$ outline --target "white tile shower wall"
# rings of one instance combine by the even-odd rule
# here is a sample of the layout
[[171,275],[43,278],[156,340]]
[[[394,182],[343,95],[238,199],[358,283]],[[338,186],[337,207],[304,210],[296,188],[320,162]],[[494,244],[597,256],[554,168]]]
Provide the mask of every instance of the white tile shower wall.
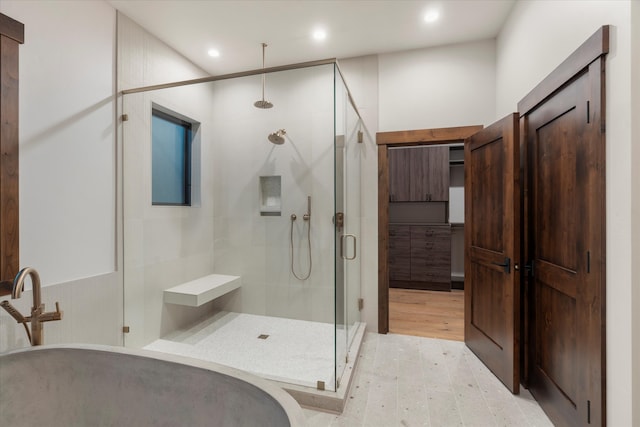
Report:
[[[333,322],[334,238],[332,221],[333,205],[333,66],[325,66],[266,75],[266,99],[274,103],[274,108],[267,110],[256,109],[253,104],[261,95],[261,76],[256,76],[214,83],[213,111],[216,154],[213,160],[216,205],[214,209],[215,235],[215,269],[218,273],[242,276],[242,287],[236,296],[221,299],[217,305],[225,310],[328,322]],[[278,175],[282,177],[282,215],[269,217],[259,216],[259,176]],[[296,273],[300,276],[308,269],[307,225],[302,218],[307,209],[307,195],[312,197],[311,230],[312,274],[308,280],[299,281],[290,273],[290,214],[295,213],[298,218],[294,224],[294,249]],[[267,135],[281,128],[286,129],[285,144],[277,146],[267,141]]]
[[[25,44],[20,46],[20,249],[21,267],[33,265],[40,273],[43,286],[42,297],[48,311],[54,309],[54,302],[59,301],[64,314],[63,321],[44,324],[44,341],[49,344],[79,342],[115,345],[121,342],[122,301],[121,274],[113,271],[116,263],[115,130],[115,10],[105,2],[43,1],[21,1],[1,0],[0,11],[25,25]],[[0,352],[29,345],[23,327],[1,309],[0,318]],[[11,302],[23,313],[30,313],[31,291],[26,291],[21,299]]]
[[[184,307],[164,303],[162,297],[165,289],[213,272],[213,175],[211,166],[214,153],[211,108],[212,91],[209,85],[189,86],[124,96],[122,112],[128,114],[129,120],[123,123],[124,229],[124,276],[125,322],[132,330],[125,337],[125,346],[140,347],[176,329],[189,324],[212,309],[211,303],[199,308]],[[200,177],[193,182],[198,184],[201,196],[191,207],[151,206],[151,109],[153,102],[202,124],[194,137],[200,152],[194,151],[194,157],[200,161],[202,168],[193,169]],[[119,87],[128,88],[200,77],[206,74],[123,15],[119,15]]]

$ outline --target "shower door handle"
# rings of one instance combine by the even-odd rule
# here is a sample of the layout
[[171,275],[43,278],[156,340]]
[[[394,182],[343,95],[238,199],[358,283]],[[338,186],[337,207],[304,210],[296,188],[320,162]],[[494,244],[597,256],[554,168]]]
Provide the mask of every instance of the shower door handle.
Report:
[[[351,234],[343,234],[340,238],[340,257],[346,260],[353,260],[356,258],[357,254],[357,238],[355,235]],[[347,237],[349,237],[353,238],[354,249],[352,257],[346,256],[345,257],[344,250],[344,244]]]

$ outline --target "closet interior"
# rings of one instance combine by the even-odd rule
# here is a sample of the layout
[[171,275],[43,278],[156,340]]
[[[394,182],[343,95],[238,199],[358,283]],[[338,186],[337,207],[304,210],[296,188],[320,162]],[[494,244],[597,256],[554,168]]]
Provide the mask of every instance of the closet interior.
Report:
[[463,289],[464,283],[464,153],[462,144],[433,146],[390,147],[388,152],[389,172],[389,251],[388,259],[389,286],[395,288],[446,291],[453,289]]

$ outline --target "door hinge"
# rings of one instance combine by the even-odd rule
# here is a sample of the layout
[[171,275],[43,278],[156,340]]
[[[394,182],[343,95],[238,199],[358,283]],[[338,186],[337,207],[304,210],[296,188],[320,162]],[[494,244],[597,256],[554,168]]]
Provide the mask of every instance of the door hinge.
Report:
[[587,251],[587,273],[590,273],[590,266],[591,262],[590,251]]
[[587,421],[589,425],[591,422],[591,403],[589,399],[587,402]]
[[587,113],[587,124],[591,123],[590,122],[590,101],[587,101],[586,109]]
[[128,326],[123,326],[122,331],[124,333],[129,333],[130,331],[130,327]]
[[358,310],[361,311],[363,309],[364,305],[364,300],[362,298],[358,298]]
[[124,122],[128,121],[129,120],[128,115],[129,114],[122,114],[121,116],[121,120]]

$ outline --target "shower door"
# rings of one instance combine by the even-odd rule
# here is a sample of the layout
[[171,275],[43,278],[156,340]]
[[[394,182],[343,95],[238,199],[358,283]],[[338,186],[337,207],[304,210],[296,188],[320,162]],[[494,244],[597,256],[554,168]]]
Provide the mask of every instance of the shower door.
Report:
[[359,300],[360,296],[360,224],[361,220],[360,199],[360,152],[362,144],[358,144],[358,134],[360,130],[360,120],[349,99],[348,93],[340,74],[336,68],[335,103],[335,213],[334,217],[336,246],[336,305],[336,387],[338,387],[348,361],[348,355],[360,318]]

